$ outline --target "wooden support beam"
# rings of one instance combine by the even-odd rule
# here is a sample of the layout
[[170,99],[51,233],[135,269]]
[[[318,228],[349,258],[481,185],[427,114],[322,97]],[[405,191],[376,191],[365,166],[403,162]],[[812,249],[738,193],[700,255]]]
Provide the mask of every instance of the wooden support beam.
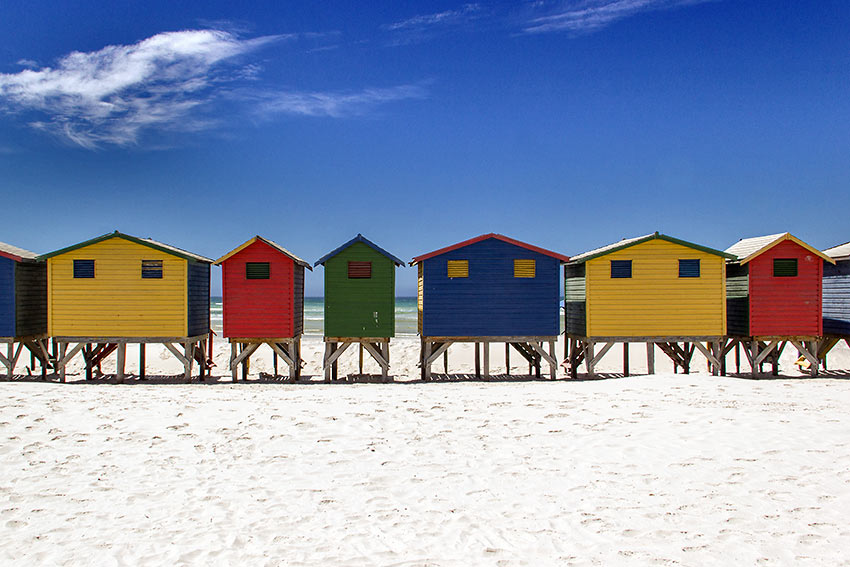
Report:
[[165,342],[164,345],[184,366],[184,369],[188,363],[188,361],[184,354],[179,351],[173,344],[169,342]]
[[650,375],[655,375],[655,343],[651,342],[646,342],[647,356],[647,370]]
[[482,342],[483,360],[483,376],[485,380],[490,380],[489,355],[489,349],[490,343],[486,341]]
[[139,376],[141,380],[146,380],[146,344],[140,342],[139,348],[140,348],[139,355],[140,353],[139,362]]
[[715,354],[713,345],[710,342],[708,346],[703,345],[701,342],[694,342],[693,344],[706,358],[710,367],[712,374],[717,375],[720,367],[720,362]]
[[[815,353],[809,347],[804,341],[794,340],[788,341],[811,363],[811,367],[815,368],[819,365],[819,361]],[[815,370],[815,374],[812,374],[813,376],[817,375]]]
[[238,355],[238,347],[237,343],[231,342],[231,354],[230,358],[229,365],[231,372],[232,378],[232,382],[236,383],[238,379],[238,367],[235,361]]
[[191,383],[192,375],[192,370],[195,359],[194,351],[195,347],[195,342],[191,341],[184,342],[185,359],[188,361],[184,365],[185,368],[184,379],[186,383]]
[[594,344],[591,340],[585,343],[584,353],[585,351],[585,359],[586,369],[589,376],[594,376]]
[[780,341],[775,340],[768,343],[756,356],[755,352],[753,360],[756,365],[760,364],[772,353],[775,348],[779,345]]
[[474,345],[475,353],[474,357],[475,367],[475,377],[479,380],[481,376],[480,367],[480,354],[479,343],[475,341]]
[[629,343],[624,341],[623,346],[623,367],[624,365],[623,375],[627,377],[629,376]]
[[428,340],[422,339],[422,345],[420,359],[421,357],[421,363],[422,380],[431,380],[431,370],[430,363],[432,343]]
[[[443,343],[434,343],[437,347],[428,355],[427,362],[429,365],[436,361],[436,360],[441,354],[446,355],[449,347],[452,343],[448,341]],[[446,372],[447,374],[447,367]]]
[[380,343],[360,343],[365,349],[378,363],[381,367],[383,379],[387,379],[389,370],[389,361],[385,359],[381,349]]
[[549,351],[552,361],[550,364],[550,378],[553,380],[557,379],[557,362],[555,353],[556,343],[555,341],[549,341]]
[[117,349],[117,353],[116,374],[115,378],[116,382],[120,383],[124,381],[125,377],[125,367],[126,347],[126,343],[118,343]]
[[[281,344],[272,342],[268,343],[271,347],[275,356],[278,357],[278,356],[289,366],[290,370],[290,376],[292,376],[292,373],[297,362],[283,349]],[[277,376],[277,368],[275,368],[275,376]]]
[[591,365],[594,369],[604,356],[616,343],[612,342],[609,342],[604,344],[603,348],[594,356],[593,355]]
[[510,343],[505,343],[505,354],[506,376],[510,376],[511,372],[510,361],[510,347],[511,349]]

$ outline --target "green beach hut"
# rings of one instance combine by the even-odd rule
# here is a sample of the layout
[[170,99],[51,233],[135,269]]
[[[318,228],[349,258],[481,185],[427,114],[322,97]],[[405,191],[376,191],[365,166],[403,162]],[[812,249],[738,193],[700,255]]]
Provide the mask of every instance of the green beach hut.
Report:
[[389,339],[394,336],[395,318],[395,269],[405,263],[359,234],[357,236],[318,260],[315,264],[324,266],[324,339],[326,344],[324,366],[326,380],[336,379],[338,358],[351,344],[358,343],[360,347],[360,370],[362,375],[362,356],[364,349],[380,364],[383,378],[388,377],[389,361]]

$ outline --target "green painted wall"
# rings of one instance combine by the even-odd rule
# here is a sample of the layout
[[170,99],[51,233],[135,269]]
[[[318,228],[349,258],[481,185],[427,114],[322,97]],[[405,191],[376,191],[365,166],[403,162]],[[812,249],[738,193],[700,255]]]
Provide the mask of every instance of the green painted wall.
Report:
[[[394,337],[395,265],[391,260],[361,242],[357,242],[325,262],[325,293],[324,332],[325,337]],[[372,261],[372,277],[368,279],[348,279],[348,261]]]

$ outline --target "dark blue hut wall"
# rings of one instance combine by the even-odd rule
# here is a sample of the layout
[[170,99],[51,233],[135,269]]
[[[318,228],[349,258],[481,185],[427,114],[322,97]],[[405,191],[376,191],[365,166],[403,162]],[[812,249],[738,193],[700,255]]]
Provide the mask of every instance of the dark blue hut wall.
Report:
[[565,283],[565,324],[567,333],[582,336],[586,336],[586,264],[583,263],[564,267]]
[[16,265],[15,270],[16,336],[23,336],[42,335],[47,333],[47,265],[43,262],[33,263],[23,262]]
[[15,307],[14,284],[14,271],[16,262],[5,257],[0,256],[0,337],[10,337],[15,336]]
[[[423,271],[423,336],[472,337],[503,336],[554,336],[559,334],[559,260],[499,240],[489,239],[425,260]],[[514,278],[514,259],[536,259],[536,278]],[[447,274],[447,260],[468,260],[468,277],[448,279]]]
[[838,261],[835,265],[824,262],[823,291],[823,334],[829,334],[850,336],[850,260]]
[[732,264],[727,264],[726,284],[727,318],[727,334],[731,336],[749,336],[749,284],[748,265]]
[[208,333],[210,328],[210,267],[207,263],[188,261],[188,336],[194,336]]
[[294,304],[293,308],[294,318],[294,335],[303,334],[304,300],[304,285],[305,267],[296,263],[294,266]]

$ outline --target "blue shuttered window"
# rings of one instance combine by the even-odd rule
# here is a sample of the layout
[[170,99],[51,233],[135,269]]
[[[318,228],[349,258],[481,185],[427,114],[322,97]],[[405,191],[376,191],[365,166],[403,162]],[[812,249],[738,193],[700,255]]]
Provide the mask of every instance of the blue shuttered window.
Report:
[[796,277],[798,274],[797,258],[784,259],[776,258],[773,262],[773,273],[774,277]]
[[700,278],[700,259],[679,259],[679,278]]
[[73,260],[73,278],[95,278],[95,260]]
[[632,278],[632,260],[611,260],[611,278]]
[[144,279],[162,279],[163,275],[163,260],[141,260],[141,277]]

